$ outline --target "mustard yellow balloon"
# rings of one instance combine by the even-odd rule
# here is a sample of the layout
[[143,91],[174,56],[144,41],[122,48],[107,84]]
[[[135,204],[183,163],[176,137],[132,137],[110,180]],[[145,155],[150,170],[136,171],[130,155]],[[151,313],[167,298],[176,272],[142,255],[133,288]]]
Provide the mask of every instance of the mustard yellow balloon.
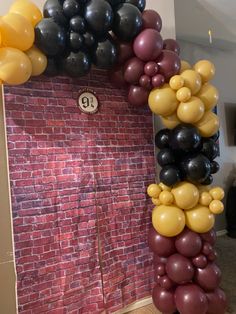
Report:
[[202,137],[210,137],[214,135],[219,129],[220,125],[218,116],[214,113],[210,111],[206,111],[202,118],[202,119],[195,123],[195,125],[198,129]]
[[38,76],[42,74],[45,70],[47,66],[47,58],[37,47],[33,46],[33,47],[26,51],[26,54],[29,58],[32,64],[32,76]]
[[192,96],[191,91],[190,89],[186,87],[183,87],[179,89],[176,93],[176,97],[179,102],[188,102],[186,101],[190,100],[191,96]]
[[203,85],[201,89],[197,95],[197,97],[199,97],[204,104],[205,108],[206,111],[210,110],[215,107],[219,99],[219,95],[218,90],[212,85],[207,83]]
[[156,184],[152,184],[148,186],[147,190],[147,194],[152,198],[158,198],[160,193],[161,193],[161,191],[160,187]]
[[199,60],[194,66],[194,70],[201,76],[202,80],[202,82],[206,82],[212,79],[215,74],[215,67],[213,63],[207,60]]
[[175,186],[171,191],[174,196],[174,198],[176,205],[182,209],[187,210],[188,210],[196,206],[199,200],[199,192],[198,188],[194,185],[188,182],[181,182],[176,185]]
[[43,18],[42,14],[39,8],[32,2],[28,0],[17,0],[19,1],[15,1],[11,6],[9,12],[19,14],[23,16],[30,22],[33,27]]
[[181,72],[181,76],[184,80],[184,86],[189,88],[191,91],[192,95],[194,95],[198,93],[202,85],[202,82],[201,77],[196,71],[192,70],[185,70],[182,74]]
[[160,198],[152,198],[152,203],[156,206],[162,205],[161,204],[161,203],[159,199]]
[[209,207],[210,211],[214,214],[221,214],[224,210],[224,204],[219,200],[214,200],[210,203]]
[[168,186],[161,182],[160,184],[159,182],[159,187],[160,187],[162,191],[171,191],[171,187]]
[[164,116],[168,116],[172,114],[176,110],[178,103],[177,99],[176,98],[176,93],[170,88],[168,84],[166,84],[161,88],[156,88],[151,91],[149,95],[149,101],[148,99],[149,106],[151,110],[154,114]]
[[210,211],[208,207],[200,206],[202,205],[197,205],[196,207],[190,210],[186,211],[185,212],[186,224],[188,228],[195,232],[200,233],[204,233],[209,231],[214,225],[215,220],[214,216]]
[[174,90],[177,90],[183,87],[184,85],[184,80],[180,75],[176,75],[172,77],[169,82],[170,87]]
[[211,196],[210,193],[207,192],[203,192],[200,194],[199,203],[204,206],[209,206],[210,202],[211,204],[212,198]]
[[225,194],[223,189],[219,187],[217,187],[210,189],[209,194],[210,192],[210,194],[214,200],[218,200],[220,201],[224,198]]
[[187,123],[193,124],[200,120],[203,116],[205,112],[205,108],[203,102],[197,97],[193,96],[186,102],[181,102],[178,107],[177,112],[177,116],[182,122]]
[[185,216],[183,211],[177,207],[173,206],[160,205],[160,206],[155,207],[152,213],[152,222],[153,226],[157,232],[164,236],[169,237],[173,237],[177,235],[182,232],[185,226]]
[[167,191],[162,191],[159,196],[159,201],[160,199],[161,204],[166,205],[171,205],[173,203],[174,199],[173,194],[171,192]]
[[186,61],[185,60],[181,60],[181,66],[180,73],[185,72],[183,71],[191,69],[191,65]]
[[30,60],[25,53],[15,48],[3,47],[4,48],[0,48],[0,80],[1,80],[5,83],[11,85],[17,85],[25,83],[30,77],[31,75],[32,70],[32,66]]
[[164,126],[169,129],[173,129],[174,128],[182,122],[178,119],[178,118],[175,112],[174,114],[167,117],[161,117],[161,121],[163,125]]

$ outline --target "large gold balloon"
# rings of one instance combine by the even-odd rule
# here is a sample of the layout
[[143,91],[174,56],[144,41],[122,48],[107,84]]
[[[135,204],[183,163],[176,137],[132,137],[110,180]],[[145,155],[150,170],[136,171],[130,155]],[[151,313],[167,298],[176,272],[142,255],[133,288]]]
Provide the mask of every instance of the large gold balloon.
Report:
[[173,237],[177,235],[182,232],[185,226],[185,216],[183,211],[177,207],[173,206],[168,206],[163,205],[155,207],[152,213],[152,222],[153,226],[157,232],[164,236],[169,237]]
[[21,51],[15,48],[3,47],[4,48],[0,48],[0,80],[2,80],[4,84],[5,83],[11,85],[16,85],[25,83],[30,77],[31,76],[32,68],[31,62],[27,55]]
[[160,193],[161,193],[161,188],[156,184],[150,184],[147,189],[147,194],[152,198],[158,198]]
[[26,18],[18,14],[12,13],[8,13],[8,14],[0,18],[0,30],[2,37],[2,45],[6,47],[12,47],[18,49],[22,51],[25,51],[32,47],[34,40],[34,28]]
[[180,120],[185,123],[189,123],[191,124],[195,123],[200,120],[203,116],[205,111],[205,108],[203,102],[197,97],[193,96],[186,102],[181,102],[178,107],[177,111],[177,115]]
[[197,205],[196,207],[190,210],[186,211],[185,210],[186,223],[187,227],[193,231],[199,233],[204,233],[209,231],[214,225],[215,220],[214,216],[210,211],[208,207],[200,206],[202,205]]
[[202,85],[202,82],[201,77],[196,71],[192,70],[185,70],[182,74],[181,72],[181,76],[184,80],[184,86],[189,88],[191,90],[192,94],[193,95],[197,94],[199,91]]
[[182,209],[187,210],[188,210],[196,206],[199,200],[199,192],[198,188],[194,185],[188,182],[181,182],[176,185],[175,186],[171,191],[174,196],[175,201],[176,205]]
[[9,12],[11,13],[15,13],[19,14],[23,16],[30,22],[33,27],[43,18],[42,14],[39,8],[32,2],[28,0],[16,0],[11,6]]
[[210,137],[214,135],[219,129],[220,123],[219,125],[219,120],[218,116],[214,113],[210,111],[206,111],[202,119],[198,121],[195,125],[198,129],[202,137]]
[[181,122],[178,118],[175,112],[174,114],[167,117],[161,117],[162,124],[166,127],[166,128],[171,129],[175,128],[177,125],[181,123]]
[[47,66],[47,58],[37,47],[33,46],[33,47],[26,51],[26,53],[30,60],[32,64],[32,76],[38,76],[44,72]]
[[215,74],[215,68],[214,64],[207,60],[200,60],[194,65],[194,69],[199,75],[200,73],[201,79],[202,77],[202,82],[206,82],[212,79]]
[[207,83],[203,85],[201,89],[197,95],[202,101],[204,104],[206,112],[207,111],[213,109],[216,105],[219,99],[219,95],[218,90],[212,85]]
[[191,69],[191,65],[186,61],[185,60],[181,60],[181,66],[180,73],[185,72],[183,71]]
[[176,109],[178,104],[178,100],[176,98],[176,93],[170,88],[168,84],[166,84],[161,88],[156,88],[151,91],[149,95],[149,100],[148,100],[151,111],[157,115],[166,116],[168,116],[172,114]]

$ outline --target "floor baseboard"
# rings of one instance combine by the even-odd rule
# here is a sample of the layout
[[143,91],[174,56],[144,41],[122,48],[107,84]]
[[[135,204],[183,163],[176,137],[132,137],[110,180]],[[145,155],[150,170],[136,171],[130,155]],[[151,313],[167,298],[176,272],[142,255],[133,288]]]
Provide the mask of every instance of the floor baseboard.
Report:
[[223,236],[227,234],[227,230],[226,229],[222,229],[224,230],[217,231],[217,235],[218,237]]
[[138,309],[146,306],[152,304],[152,297],[150,297],[140,300],[137,301],[120,310],[119,310],[113,314],[124,314]]

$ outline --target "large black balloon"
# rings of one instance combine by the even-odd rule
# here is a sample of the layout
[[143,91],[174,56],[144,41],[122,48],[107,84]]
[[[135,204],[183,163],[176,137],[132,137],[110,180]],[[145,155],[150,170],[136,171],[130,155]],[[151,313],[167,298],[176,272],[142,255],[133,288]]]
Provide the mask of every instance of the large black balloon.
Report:
[[70,31],[69,38],[69,44],[72,51],[76,51],[80,50],[83,46],[84,40],[83,36],[78,33],[72,31],[71,33]]
[[200,150],[201,146],[201,137],[197,128],[190,124],[179,124],[178,126],[173,129],[170,133],[170,147],[175,150],[179,150],[187,153],[189,152],[196,151]]
[[81,8],[80,3],[79,5],[79,1],[73,0],[65,0],[63,4],[63,11],[66,17],[71,18],[74,16],[76,16],[79,12]]
[[129,3],[134,5],[135,6],[142,12],[144,11],[146,4],[146,0],[125,0],[125,3]]
[[75,31],[73,32],[79,32],[77,33],[84,34],[86,31],[86,26],[84,18],[78,15],[71,18],[70,22],[70,26],[71,30]]
[[162,168],[159,178],[160,178],[160,182],[161,182],[168,186],[172,186],[179,182],[181,179],[181,174],[179,169],[175,166],[170,165]]
[[112,29],[119,40],[129,42],[131,41],[138,35],[142,28],[142,17],[141,13],[138,8],[133,5],[128,3],[118,5],[115,9],[114,14],[114,20]]
[[220,170],[220,166],[218,162],[214,161],[212,161],[211,164],[211,174],[215,174],[216,173]]
[[80,52],[72,52],[68,55],[62,59],[62,66],[64,71],[68,76],[73,77],[80,77],[85,75],[90,71],[91,63],[89,56],[84,52],[82,51],[78,51]]
[[170,130],[168,129],[163,129],[161,130],[156,134],[155,139],[155,144],[157,147],[157,148],[161,149],[168,148],[169,146],[169,140]]
[[108,37],[98,42],[96,49],[93,54],[93,62],[96,66],[97,68],[104,69],[110,69],[115,63],[117,59],[117,49],[111,36],[108,36]]
[[157,156],[157,160],[160,166],[162,167],[170,164],[174,164],[175,162],[175,158],[174,154],[172,150],[168,148],[167,148],[160,150],[160,151]]
[[202,154],[200,153],[194,155],[188,156],[182,160],[181,164],[180,164],[183,175],[187,177],[188,180],[198,183],[202,183],[203,182],[209,177],[211,170],[211,165],[209,159]]
[[56,60],[54,59],[56,58],[49,58],[51,57],[47,58],[47,66],[43,74],[47,76],[54,77],[52,76],[56,76],[60,74],[60,70]]
[[204,139],[203,142],[203,146],[201,151],[209,160],[213,160],[214,159],[218,156],[219,152],[219,147],[213,140],[209,139]]
[[61,5],[59,0],[47,0],[44,5],[43,10],[43,14],[45,18],[49,18],[52,17],[56,23],[60,24],[60,25],[64,26],[67,24],[67,20],[63,13],[63,10],[62,5]]
[[109,3],[104,0],[90,0],[85,7],[85,13],[84,11],[85,20],[86,20],[89,27],[93,32],[99,36],[103,36],[106,35],[109,30],[111,30],[113,19],[113,12],[112,8]]
[[38,48],[47,55],[50,56],[55,56],[55,55],[63,53],[66,43],[66,34],[65,30],[61,27],[51,18],[43,18],[35,27],[35,43]]

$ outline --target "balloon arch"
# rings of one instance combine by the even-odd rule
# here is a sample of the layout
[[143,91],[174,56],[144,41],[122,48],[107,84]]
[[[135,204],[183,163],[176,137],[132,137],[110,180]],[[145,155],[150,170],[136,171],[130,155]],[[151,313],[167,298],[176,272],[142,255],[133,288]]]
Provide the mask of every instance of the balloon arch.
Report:
[[127,89],[129,103],[134,106],[142,106],[148,104],[153,113],[160,116],[165,128],[156,134],[155,143],[159,150],[157,160],[161,168],[159,184],[154,183],[149,186],[147,192],[155,206],[152,212],[152,227],[148,236],[149,247],[154,253],[154,261],[156,285],[153,290],[153,302],[162,313],[201,314],[224,314],[226,310],[226,300],[224,292],[219,288],[221,273],[215,262],[216,254],[214,247],[216,236],[214,229],[214,215],[222,213],[224,192],[220,187],[210,187],[213,180],[212,174],[219,172],[219,164],[214,160],[218,155],[219,119],[213,110],[218,100],[218,91],[210,82],[216,70],[210,61],[201,60],[192,67],[188,62],[179,59],[180,47],[174,39],[163,39],[160,33],[163,24],[160,15],[152,10],[145,10],[146,0],[46,0],[42,12],[29,0],[17,0],[10,8],[8,13],[0,18],[0,83],[10,85],[24,84],[31,76],[44,74],[49,76],[64,75],[72,77],[80,77],[88,74],[92,66],[107,70],[112,83],[118,87]]

